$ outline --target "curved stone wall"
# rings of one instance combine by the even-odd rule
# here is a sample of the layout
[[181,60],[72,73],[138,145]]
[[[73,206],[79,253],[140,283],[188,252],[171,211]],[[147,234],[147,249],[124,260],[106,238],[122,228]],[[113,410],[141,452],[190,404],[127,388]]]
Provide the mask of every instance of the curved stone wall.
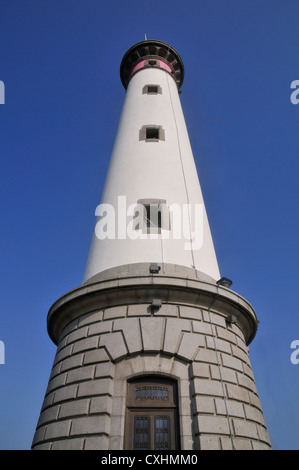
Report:
[[[55,359],[33,443],[32,449],[123,449],[125,424],[127,380],[135,376],[150,374],[169,376],[176,379],[178,384],[181,446],[181,450],[244,449],[270,449],[270,443],[251,367],[243,329],[239,324],[228,324],[227,318],[232,309],[230,302],[222,303],[221,311],[178,302],[170,304],[162,300],[161,308],[154,311],[148,303],[131,303],[98,309],[94,308],[69,322],[61,332]],[[82,297],[78,296],[77,300],[82,306]]]

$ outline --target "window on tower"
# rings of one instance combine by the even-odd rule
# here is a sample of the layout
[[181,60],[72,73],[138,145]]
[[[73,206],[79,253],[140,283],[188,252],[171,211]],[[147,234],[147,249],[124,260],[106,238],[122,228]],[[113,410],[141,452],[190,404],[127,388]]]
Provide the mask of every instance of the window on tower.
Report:
[[144,94],[148,94],[153,95],[162,94],[162,88],[158,85],[153,84],[149,85],[145,85],[143,88],[142,93]]
[[161,208],[159,204],[147,204],[149,205],[144,205],[144,210],[145,224],[148,229],[154,228],[158,228],[161,229],[162,225],[162,221]]
[[138,200],[136,208],[134,215],[134,221],[133,225],[135,230],[142,230],[143,233],[148,233],[157,234],[161,233],[161,230],[170,230],[170,217],[169,208],[167,205],[165,200],[147,199],[142,200]]
[[154,125],[143,125],[139,132],[139,139],[140,141],[153,142],[165,141],[165,132],[162,126]]
[[153,139],[159,139],[159,128],[155,128],[149,127],[147,128],[146,129],[146,140]]

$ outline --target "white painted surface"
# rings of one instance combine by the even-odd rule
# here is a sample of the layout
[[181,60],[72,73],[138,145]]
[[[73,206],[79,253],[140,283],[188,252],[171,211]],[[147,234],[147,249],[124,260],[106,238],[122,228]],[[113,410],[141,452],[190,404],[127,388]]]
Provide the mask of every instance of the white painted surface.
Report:
[[[146,68],[136,73],[129,82],[118,130],[102,197],[101,204],[111,204],[115,209],[117,220],[118,214],[118,196],[125,196],[127,205],[136,204],[139,199],[165,199],[167,205],[178,204],[187,204],[191,205],[204,203],[176,84],[172,77],[166,72],[157,68]],[[174,240],[170,231],[168,241],[157,234],[157,239],[141,239],[133,240],[128,237],[124,239],[117,239],[117,223],[116,226],[116,239],[99,240],[94,234],[91,245],[83,282],[100,272],[113,267],[133,263],[148,262],[171,263],[195,268],[217,280],[220,276],[205,207],[203,213],[203,242],[200,249],[186,250],[186,237]],[[165,132],[165,141],[149,142],[139,140],[139,132],[143,125],[162,125]],[[160,85],[162,89],[162,94],[142,94],[143,87],[150,84]],[[189,226],[188,217],[185,232],[194,231],[194,216]],[[128,217],[126,223],[133,219]]]

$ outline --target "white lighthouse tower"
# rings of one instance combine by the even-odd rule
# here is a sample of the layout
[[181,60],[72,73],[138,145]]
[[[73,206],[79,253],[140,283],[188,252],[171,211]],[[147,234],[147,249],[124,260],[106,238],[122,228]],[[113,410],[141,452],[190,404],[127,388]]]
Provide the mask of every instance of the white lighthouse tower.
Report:
[[270,443],[248,355],[248,346],[256,334],[258,321],[254,310],[246,300],[230,289],[231,282],[220,275],[204,203],[179,97],[179,91],[184,79],[184,66],[179,54],[168,44],[155,40],[146,40],[136,44],[124,55],[120,69],[121,81],[127,91],[102,198],[96,210],[97,219],[82,285],[58,299],[48,313],[48,333],[58,347],[32,447],[36,449],[160,450],[269,449]]

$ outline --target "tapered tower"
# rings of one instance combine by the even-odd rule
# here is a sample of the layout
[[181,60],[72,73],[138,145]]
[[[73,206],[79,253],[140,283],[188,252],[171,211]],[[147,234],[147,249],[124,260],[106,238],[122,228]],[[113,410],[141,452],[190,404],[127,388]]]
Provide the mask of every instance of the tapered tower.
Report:
[[231,282],[220,275],[205,207],[179,97],[179,91],[184,79],[184,66],[179,54],[168,44],[155,40],[147,40],[134,45],[123,57],[120,69],[121,80],[126,90],[125,100],[101,202],[96,209],[96,223],[82,285],[58,299],[48,313],[48,330],[50,337],[58,347],[32,447],[36,449],[161,450],[270,449],[270,443],[248,355],[248,346],[256,334],[258,321],[254,309],[246,300],[230,289]]

